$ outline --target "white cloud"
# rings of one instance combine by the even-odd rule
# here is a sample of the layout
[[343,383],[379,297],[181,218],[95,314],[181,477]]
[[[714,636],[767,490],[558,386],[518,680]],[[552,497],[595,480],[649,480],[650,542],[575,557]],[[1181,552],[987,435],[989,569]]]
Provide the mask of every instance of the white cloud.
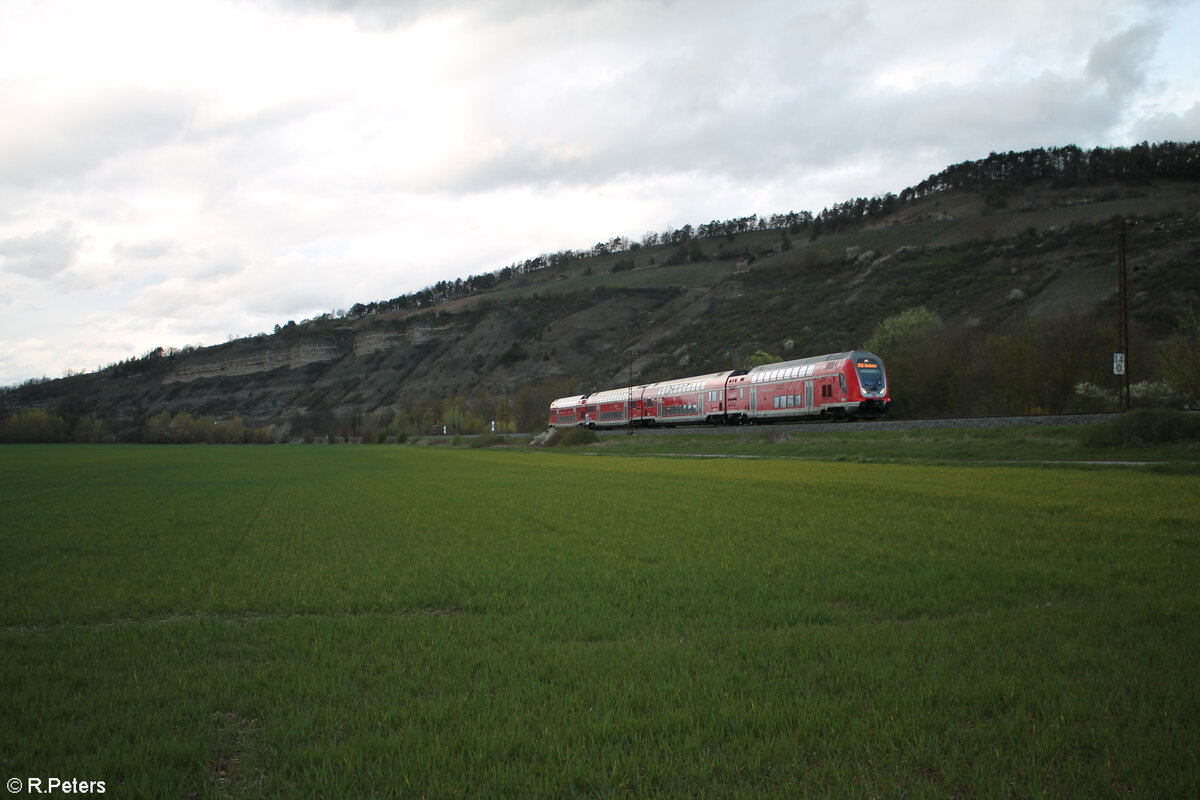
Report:
[[75,185],[91,171],[111,159],[131,151],[140,152],[156,147],[180,133],[190,114],[190,105],[185,99],[165,93],[136,90],[117,90],[95,93],[48,96],[29,86],[10,86],[0,94],[0,102],[6,110],[6,123],[0,129],[0,183],[23,185],[35,184],[43,190],[47,183],[68,182]]

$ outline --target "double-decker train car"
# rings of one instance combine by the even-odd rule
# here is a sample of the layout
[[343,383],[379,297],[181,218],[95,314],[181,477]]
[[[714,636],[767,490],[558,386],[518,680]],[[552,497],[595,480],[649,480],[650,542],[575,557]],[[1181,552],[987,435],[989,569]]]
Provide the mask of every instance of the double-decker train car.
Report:
[[875,418],[887,412],[892,398],[881,359],[867,351],[857,350],[736,370],[627,387],[556,399],[550,404],[549,427],[606,427],[700,424],[737,424],[817,417],[839,419]]

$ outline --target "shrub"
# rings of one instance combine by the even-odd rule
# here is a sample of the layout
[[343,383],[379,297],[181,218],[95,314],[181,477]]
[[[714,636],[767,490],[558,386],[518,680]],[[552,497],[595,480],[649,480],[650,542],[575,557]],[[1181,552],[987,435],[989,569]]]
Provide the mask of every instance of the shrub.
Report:
[[506,444],[506,438],[500,434],[485,434],[475,437],[470,444],[470,448],[482,448]]
[[1090,447],[1137,446],[1142,444],[1200,440],[1200,415],[1178,411],[1162,409],[1138,409],[1084,429],[1081,438],[1082,444]]
[[564,446],[576,446],[596,443],[598,440],[598,436],[594,430],[587,428],[574,428],[565,432],[561,437],[558,442],[551,441],[550,444],[560,444]]
[[0,441],[5,442],[41,443],[67,441],[68,425],[61,417],[41,409],[26,409],[19,412],[0,423]]

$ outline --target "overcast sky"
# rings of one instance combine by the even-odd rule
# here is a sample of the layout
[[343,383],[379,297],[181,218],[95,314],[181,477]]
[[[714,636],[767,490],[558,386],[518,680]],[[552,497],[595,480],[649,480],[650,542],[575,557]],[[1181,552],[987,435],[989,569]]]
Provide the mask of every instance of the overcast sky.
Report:
[[1200,3],[1165,0],[859,0],[413,0],[104,0],[0,0],[0,384],[96,368],[161,347],[213,344],[363,302],[389,298],[556,250],[587,248],[601,240],[751,214],[819,209],[842,200],[900,190],[951,164],[1001,151],[1073,144],[1085,147],[1200,139]]

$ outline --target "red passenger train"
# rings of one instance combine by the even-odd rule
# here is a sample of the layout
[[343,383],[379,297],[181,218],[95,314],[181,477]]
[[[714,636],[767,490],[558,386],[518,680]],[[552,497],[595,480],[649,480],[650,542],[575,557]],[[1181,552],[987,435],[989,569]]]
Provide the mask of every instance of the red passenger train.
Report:
[[592,428],[692,424],[742,424],[817,417],[839,419],[874,418],[885,414],[891,403],[890,392],[882,361],[867,351],[857,350],[765,365],[748,370],[729,371],[603,391],[556,399],[550,404],[549,427],[587,427]]

